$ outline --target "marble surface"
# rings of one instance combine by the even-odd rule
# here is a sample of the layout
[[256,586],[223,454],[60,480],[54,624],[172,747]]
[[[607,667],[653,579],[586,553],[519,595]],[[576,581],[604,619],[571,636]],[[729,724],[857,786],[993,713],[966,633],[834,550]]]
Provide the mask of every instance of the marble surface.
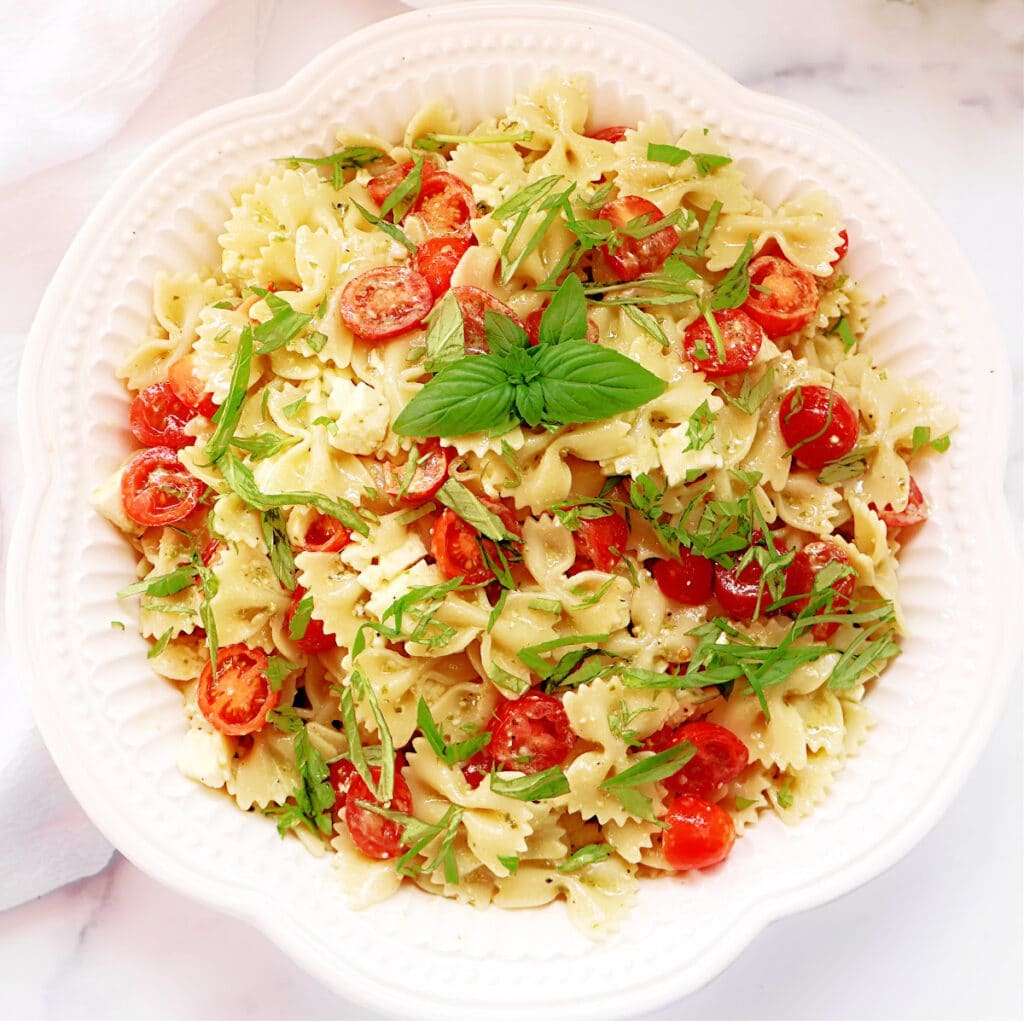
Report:
[[[653,0],[642,5],[606,0],[593,6],[632,12],[686,41],[747,85],[812,107],[844,123],[898,165],[939,211],[970,257],[995,307],[1011,353],[1016,400],[1007,491],[1018,522],[1022,517],[1022,147],[1024,7],[1018,0],[853,0],[826,5],[819,1]],[[944,819],[903,861],[869,885],[835,902],[772,925],[721,976],[697,993],[649,1018],[1012,1018],[1022,1016],[1022,707],[1017,687],[979,764]],[[304,974],[257,931],[168,892],[117,855],[101,874],[0,914],[0,1018],[367,1018],[376,1016],[337,997]],[[280,84],[329,42],[354,28],[402,9],[393,1],[223,0],[191,31],[155,89],[113,141],[96,152],[0,189],[0,217],[7,242],[0,251],[6,313],[0,321],[0,540],[5,544],[21,477],[14,437],[12,394],[21,345],[47,281],[86,213],[128,160],[167,129],[208,107]],[[7,713],[0,734],[26,713],[0,630],[0,672]],[[37,855],[56,853],[44,843],[21,853]]]

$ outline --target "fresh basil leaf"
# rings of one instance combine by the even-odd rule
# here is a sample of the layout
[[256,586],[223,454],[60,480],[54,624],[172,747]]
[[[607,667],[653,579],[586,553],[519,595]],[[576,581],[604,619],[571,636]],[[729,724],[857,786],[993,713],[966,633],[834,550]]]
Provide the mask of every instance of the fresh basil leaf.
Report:
[[216,463],[228,487],[248,505],[258,510],[267,510],[277,507],[304,505],[313,507],[322,513],[335,518],[348,529],[364,536],[369,534],[369,525],[359,515],[353,505],[346,500],[330,498],[322,494],[302,491],[273,494],[265,494],[259,490],[252,471],[228,450]]
[[461,742],[450,744],[446,742],[435,722],[425,699],[420,697],[417,709],[417,725],[436,755],[450,767],[454,767],[458,763],[469,759],[489,743],[492,736],[489,731],[483,731]]
[[565,874],[577,871],[589,865],[597,863],[606,859],[614,853],[613,848],[607,844],[591,844],[580,848],[565,860],[556,866],[558,872]]
[[388,221],[383,217],[372,213],[353,199],[352,203],[366,221],[377,227],[384,233],[407,249],[414,257],[418,250],[416,245],[412,242],[402,229],[395,224]]
[[[726,275],[714,288],[709,308],[714,311],[736,308],[743,304],[749,296],[750,278],[747,267],[753,254],[753,239],[748,237],[740,256]],[[720,360],[724,361],[724,355],[720,353]]]
[[627,304],[622,307],[625,314],[643,330],[665,348],[669,347],[670,343],[659,322],[654,316],[633,304]]
[[860,476],[867,470],[868,460],[877,450],[877,445],[858,445],[843,457],[827,465],[817,476],[817,481],[822,485],[833,485]]
[[855,346],[857,339],[853,332],[848,320],[844,317],[840,317],[830,328],[825,331],[826,336],[836,334],[839,338],[845,351],[848,352]]
[[258,325],[254,330],[255,354],[267,354],[283,347],[301,331],[314,317],[310,314],[296,312],[288,302],[272,292],[266,292],[263,296],[273,315],[270,319]]
[[437,305],[425,337],[425,356],[424,367],[427,371],[434,372],[465,356],[464,323],[462,312],[454,292],[449,290]]
[[673,145],[649,143],[646,157],[648,161],[665,163],[673,166],[677,166],[692,156],[690,151]]
[[300,165],[308,165],[332,168],[332,185],[337,191],[345,184],[343,173],[344,169],[361,167],[383,158],[385,154],[377,148],[366,146],[352,146],[341,151],[324,157],[284,157],[281,161],[286,162],[292,170]]
[[152,647],[147,651],[147,659],[152,659],[157,657],[165,651],[172,635],[173,628],[168,628],[156,641]]
[[486,630],[491,633],[499,618],[504,609],[508,594],[508,589],[503,588],[500,593],[496,602],[489,615]]
[[541,658],[541,654],[569,646],[597,646],[601,643],[608,640],[610,634],[575,635],[565,636],[519,650],[517,657],[532,671],[545,680],[549,679],[558,667]]
[[542,374],[539,384],[544,400],[545,422],[559,425],[571,423],[597,421],[640,406],[659,396],[666,389],[666,383],[633,360],[610,349],[580,339],[536,348],[535,364]]
[[328,341],[328,337],[323,332],[317,331],[313,331],[307,335],[305,339],[306,343],[312,352],[316,354],[320,353],[324,348]]
[[266,675],[272,691],[280,691],[284,680],[291,674],[301,668],[301,664],[293,662],[281,656],[271,655],[268,659]]
[[142,594],[158,597],[164,597],[173,595],[187,588],[195,583],[196,571],[194,565],[188,564],[179,567],[165,574],[147,577],[120,590],[115,594],[118,599]]
[[755,799],[746,798],[738,795],[734,799],[734,803],[736,811],[742,811],[757,803]]
[[551,344],[559,344],[565,341],[585,339],[587,329],[586,300],[581,280],[574,274],[569,274],[553,296],[550,303],[542,314],[539,329],[539,341],[540,345]]
[[561,767],[555,766],[543,771],[511,779],[507,779],[494,773],[490,779],[492,793],[523,801],[530,801],[551,799],[569,793],[569,784]]
[[286,531],[284,516],[278,507],[261,513],[261,525],[262,533],[270,555],[271,562],[275,575],[287,591],[292,592],[296,586],[294,557]]
[[913,428],[911,457],[915,455],[926,446],[930,446],[935,451],[941,453],[949,449],[951,442],[951,437],[947,434],[932,439],[930,426],[917,426]]
[[442,148],[449,145],[470,144],[492,144],[526,142],[532,139],[534,133],[530,130],[525,130],[515,133],[511,133],[487,135],[471,135],[436,133],[428,133],[413,140],[412,147],[426,151],[438,151]]
[[696,746],[688,741],[684,741],[663,751],[639,761],[617,774],[604,780],[600,785],[601,789],[611,791],[623,787],[633,787],[646,783],[662,780],[677,773],[696,753]]
[[421,437],[438,436],[457,436],[485,430],[491,430],[506,424],[511,427],[510,417],[514,404],[514,389],[498,359],[488,354],[465,357],[443,369],[416,394],[393,423],[393,431],[398,434]]
[[456,513],[461,519],[474,528],[482,535],[495,541],[521,541],[520,537],[508,531],[500,517],[488,509],[473,492],[455,479],[448,478],[435,496],[438,501]]
[[243,450],[250,454],[252,460],[256,461],[275,456],[284,450],[300,442],[299,437],[285,437],[270,433],[263,433],[249,437],[244,437],[233,436],[230,441],[230,446]]
[[401,182],[389,194],[382,205],[380,214],[383,218],[392,212],[395,223],[400,222],[412,207],[417,199],[422,186],[422,168],[424,160],[423,156],[413,156],[413,167]]
[[540,179],[528,185],[507,199],[494,209],[491,215],[494,220],[505,220],[527,210],[550,192],[554,185],[562,179],[561,175],[555,174]]
[[692,158],[701,177],[707,176],[711,172],[719,167],[730,164],[732,160],[730,157],[718,154],[704,153],[695,153]]
[[217,461],[227,450],[239,420],[248,389],[254,341],[254,336],[251,326],[246,326],[241,332],[235,355],[228,392],[223,403],[219,407],[213,418],[217,428],[206,444],[205,451],[211,462]]
[[503,357],[513,350],[529,348],[529,338],[524,329],[506,316],[489,309],[484,314],[485,328],[489,351],[496,357]]
[[488,668],[488,679],[497,686],[512,693],[518,697],[530,689],[531,685],[529,680],[522,678],[503,669],[499,664],[492,662]]
[[556,599],[544,598],[535,598],[529,602],[528,608],[555,615],[556,616],[561,616],[563,609],[561,601]]
[[498,855],[497,857],[499,862],[509,871],[510,875],[516,875],[519,867],[519,858],[515,856]]

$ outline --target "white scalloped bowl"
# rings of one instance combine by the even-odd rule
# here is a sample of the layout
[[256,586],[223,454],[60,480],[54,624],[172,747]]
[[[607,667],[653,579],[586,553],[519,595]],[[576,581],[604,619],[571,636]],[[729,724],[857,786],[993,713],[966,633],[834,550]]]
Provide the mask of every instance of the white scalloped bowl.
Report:
[[[1014,603],[987,549],[1014,549],[1002,492],[1009,400],[996,329],[975,278],[946,230],[895,169],[838,126],[809,111],[745,90],[672,38],[617,16],[566,6],[475,5],[407,14],[339,41],[281,90],[213,110],[161,140],[126,173],[95,211],[68,253],[39,310],[22,367],[19,416],[28,483],[11,549],[8,596],[12,643],[44,738],[71,789],[101,830],[139,867],[181,892],[253,922],[304,967],[350,998],[409,1017],[616,1017],[654,1008],[697,988],[726,966],[768,921],[838,896],[888,868],[931,828],[967,775],[988,735],[1008,681]],[[874,295],[888,298],[874,319],[869,345],[895,371],[925,381],[957,409],[961,423],[949,455],[929,462],[922,477],[934,517],[906,548],[901,574],[909,632],[904,652],[868,697],[878,723],[817,812],[792,830],[768,816],[738,844],[726,868],[642,884],[635,910],[613,938],[596,945],[572,929],[562,905],[527,912],[477,911],[411,889],[363,913],[350,912],[326,862],[309,857],[297,841],[280,841],[270,820],[237,812],[226,799],[180,777],[174,764],[184,725],[178,693],[148,670],[142,640],[109,625],[128,611],[113,596],[132,574],[132,553],[88,507],[89,492],[129,451],[125,397],[113,369],[148,325],[153,274],[210,264],[232,187],[267,159],[294,152],[330,152],[338,123],[395,137],[421,103],[440,96],[454,104],[467,125],[508,105],[516,92],[548,74],[578,72],[590,83],[595,118],[604,125],[660,114],[677,131],[691,124],[713,125],[766,200],[774,204],[819,184],[840,201],[852,236],[848,270]],[[972,642],[948,641],[969,620]]]

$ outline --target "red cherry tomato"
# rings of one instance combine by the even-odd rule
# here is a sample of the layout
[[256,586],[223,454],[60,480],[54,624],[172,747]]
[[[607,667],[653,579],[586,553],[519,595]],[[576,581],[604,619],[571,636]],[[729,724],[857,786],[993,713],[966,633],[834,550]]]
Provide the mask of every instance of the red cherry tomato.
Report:
[[752,364],[760,349],[764,339],[764,331],[739,308],[712,312],[720,334],[725,352],[725,361],[720,359],[713,333],[705,318],[698,318],[687,327],[684,334],[684,352],[694,370],[702,372],[709,378],[719,378],[745,370]]
[[434,299],[440,298],[449,289],[453,272],[464,254],[474,243],[473,238],[457,235],[430,238],[418,247],[416,259],[418,272],[426,279]]
[[336,638],[332,635],[325,633],[323,622],[314,616],[310,616],[302,637],[297,638],[292,636],[292,625],[300,603],[307,594],[306,590],[300,586],[296,586],[291,601],[285,615],[285,624],[286,632],[289,636],[302,651],[308,654],[315,654],[328,651],[337,647]]
[[[497,560],[497,549],[491,540],[479,538],[479,532],[449,509],[445,509],[434,525],[431,546],[433,556],[443,575],[448,579],[463,576],[466,584],[477,584],[491,580],[494,576],[493,571],[487,566],[482,547],[487,550],[487,555],[493,560]],[[504,504],[488,497],[481,497],[481,502],[491,511],[500,517],[507,530],[518,535],[521,531],[514,512]]]
[[357,775],[355,768],[349,759],[342,759],[330,764],[329,769],[329,782],[335,794],[335,799],[333,810],[336,816],[340,815],[343,811],[349,788],[352,778]]
[[[851,563],[845,551],[835,543],[822,540],[809,543],[795,553],[794,559],[787,571],[787,595],[810,594],[813,588],[815,576],[830,563],[837,563],[847,566]],[[835,594],[830,608],[822,611],[831,614],[843,612],[850,605],[856,578],[851,574],[838,579],[831,585]],[[839,622],[822,622],[812,627],[812,636],[818,641],[827,641],[839,628]],[[803,598],[788,604],[787,611],[796,614],[802,612],[809,605],[809,598]]]
[[201,552],[201,559],[204,566],[208,568],[218,559],[221,553],[227,548],[225,543],[216,539],[211,539],[204,547]]
[[869,505],[878,515],[888,528],[901,528],[921,523],[928,518],[928,508],[922,492],[913,477],[909,477],[909,495],[906,507],[900,511],[894,511],[891,505],[880,511],[873,504]]
[[733,780],[745,769],[749,761],[749,753],[745,744],[733,732],[722,726],[708,721],[693,721],[674,727],[665,727],[650,736],[645,743],[645,749],[659,753],[687,741],[696,747],[696,753],[678,772],[662,781],[670,792],[692,794],[706,798],[713,794],[720,786]]
[[187,406],[207,418],[212,418],[218,407],[211,393],[207,392],[205,383],[199,376],[195,368],[194,359],[190,354],[169,365],[168,371],[168,382],[179,400]]
[[741,308],[773,339],[797,331],[812,321],[817,311],[819,298],[817,284],[813,275],[779,256],[762,255],[752,261],[747,269],[751,279],[750,295]]
[[462,765],[462,771],[468,785],[473,789],[477,789],[488,774],[493,771],[491,762],[485,750],[480,750]]
[[[409,161],[391,166],[380,174],[371,178],[367,184],[368,193],[378,207],[382,207],[385,202],[395,188],[405,180],[409,173],[413,170],[414,164]],[[421,174],[421,184],[427,180],[437,171],[433,161],[425,160],[422,165]]]
[[424,178],[419,194],[412,211],[421,219],[427,231],[432,235],[468,234],[470,229],[469,220],[477,212],[472,192],[466,184],[453,174],[441,171]]
[[349,281],[343,289],[339,303],[340,315],[343,322],[356,335],[368,341],[382,341],[398,336],[418,326],[430,310],[433,300],[429,284],[421,274],[405,266],[388,266],[367,271]]
[[796,460],[805,467],[817,469],[842,458],[854,448],[859,437],[859,424],[857,414],[842,396],[824,386],[806,385],[793,388],[784,395],[779,412],[779,423],[783,438]]
[[452,288],[462,313],[464,329],[465,350],[467,354],[478,354],[489,353],[489,346],[486,338],[485,321],[485,311],[492,311],[508,318],[521,327],[523,323],[511,308],[485,290],[474,286],[465,285]]
[[710,600],[713,587],[715,565],[711,560],[681,549],[678,560],[666,559],[655,561],[651,568],[654,579],[663,595],[667,598],[684,605],[691,606],[703,604]]
[[328,515],[320,514],[309,524],[304,537],[303,546],[305,551],[320,553],[334,553],[339,551],[351,542],[351,532],[336,519]]
[[403,492],[402,485],[408,465],[399,467],[389,463],[385,465],[387,494],[392,498],[413,505],[422,504],[434,496],[447,479],[450,465],[455,453],[452,448],[442,446],[437,438],[428,438],[418,445],[418,464]]
[[590,133],[587,137],[612,143],[616,143],[625,139],[628,128],[626,126],[614,125]]
[[[401,841],[403,828],[400,823],[388,819],[358,804],[361,801],[380,805],[360,775],[354,773],[348,781],[344,812],[346,825],[353,841],[359,850],[368,857],[378,859],[387,859],[399,856],[405,850]],[[401,772],[396,768],[394,778],[393,794],[390,802],[382,807],[411,816],[413,806],[411,792]],[[379,782],[380,768],[371,766],[371,774],[375,782]]]
[[840,242],[836,248],[833,257],[830,261],[830,265],[834,266],[840,262],[847,254],[849,246],[849,239],[847,231],[844,229],[839,232]]
[[590,561],[597,570],[610,573],[621,562],[626,545],[629,539],[629,527],[624,517],[616,512],[600,518],[580,520],[579,528],[572,534],[578,555]]
[[[524,328],[528,335],[531,346],[537,346],[539,342],[539,336],[540,322],[547,305],[530,312],[525,321]],[[599,343],[600,339],[599,328],[592,318],[588,317],[585,339],[591,343]]]
[[575,739],[565,710],[558,698],[532,690],[515,700],[503,702],[498,708],[490,727],[492,738],[486,750],[490,760],[498,770],[514,770],[529,774],[539,772],[563,763],[572,749]]
[[165,525],[180,521],[196,508],[205,490],[204,483],[190,474],[178,459],[176,452],[170,447],[153,447],[136,454],[126,465],[121,480],[122,502],[127,516],[136,523],[147,526]]
[[140,391],[133,400],[129,412],[130,428],[136,439],[145,447],[162,446],[178,449],[195,443],[195,437],[187,435],[184,430],[185,425],[199,413],[181,401],[168,381],[156,383]]
[[[741,570],[727,569],[720,564],[715,565],[714,591],[716,597],[729,617],[735,620],[751,620],[758,608],[759,596],[761,613],[774,600],[766,584],[762,587],[763,570],[757,560],[753,560]],[[787,545],[780,539],[773,539],[776,550],[784,554],[787,550]]]
[[665,860],[673,869],[682,870],[705,868],[719,863],[727,858],[735,841],[735,828],[730,816],[721,806],[694,795],[680,795],[671,802],[662,821],[669,826],[662,836],[662,844]]
[[[659,270],[678,243],[679,233],[673,226],[667,226],[642,239],[622,237],[619,245],[613,249],[606,245],[598,249],[603,263],[615,279],[621,282],[635,280],[643,274]],[[664,217],[661,210],[653,203],[639,196],[628,196],[614,200],[602,207],[597,218],[608,221],[619,231],[633,220],[641,217],[644,224],[655,223]]]
[[278,705],[280,693],[272,690],[266,673],[268,661],[266,653],[259,649],[253,649],[239,643],[218,650],[216,677],[209,662],[203,668],[197,688],[197,700],[200,711],[212,726],[225,735],[240,736],[255,733],[265,725],[268,713]]

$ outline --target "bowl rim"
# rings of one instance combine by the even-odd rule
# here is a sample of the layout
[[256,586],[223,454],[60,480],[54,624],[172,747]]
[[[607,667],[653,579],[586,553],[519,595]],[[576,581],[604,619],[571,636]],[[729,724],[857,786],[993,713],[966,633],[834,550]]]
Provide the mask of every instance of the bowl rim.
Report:
[[[181,124],[152,143],[119,176],[76,235],[44,295],[26,343],[19,376],[17,422],[26,481],[10,541],[6,591],[8,630],[17,671],[45,743],[77,800],[104,834],[143,871],[187,896],[249,921],[325,982],[348,997],[371,1006],[408,1013],[412,1007],[404,993],[395,994],[383,987],[339,985],[339,973],[328,969],[322,956],[306,956],[301,920],[282,928],[280,913],[268,910],[254,890],[221,877],[218,884],[203,882],[110,809],[75,770],[75,757],[67,752],[38,685],[28,683],[40,653],[28,643],[31,604],[23,592],[39,509],[55,480],[36,397],[46,370],[47,345],[64,296],[77,276],[84,255],[104,236],[107,216],[135,190],[133,186],[179,146],[228,121],[287,110],[316,88],[338,54],[400,31],[414,32],[424,25],[456,24],[463,18],[498,20],[535,17],[537,13],[585,20],[645,37],[663,48],[681,54],[700,68],[714,90],[752,116],[758,112],[814,126],[848,149],[870,157],[885,175],[913,198],[912,218],[923,217],[948,243],[947,250],[988,335],[1001,335],[972,269],[942,223],[896,168],[836,122],[800,105],[746,89],[672,35],[622,15],[573,4],[465,3],[408,12],[377,22],[335,42],[279,88],[221,105]],[[640,997],[632,987],[629,1010],[652,1009],[699,987],[728,965],[770,921],[825,903],[850,891],[892,866],[928,833],[962,787],[990,735],[1009,686],[1009,674],[1016,644],[1013,640],[1016,599],[1003,606],[995,666],[983,711],[968,738],[948,760],[942,777],[889,841],[876,844],[872,852],[800,887],[774,896],[767,892],[751,903],[734,938],[702,957],[699,971],[645,982]],[[996,430],[985,456],[992,487],[985,495],[990,509],[990,534],[1004,539],[1009,561],[1019,560],[1010,511],[1001,487],[1007,464],[1007,430]],[[996,380],[987,380],[995,422],[1009,417],[1010,378],[1005,345],[993,345]],[[581,1002],[576,1008],[560,1004],[560,1016],[618,1016],[622,1004]],[[454,1016],[465,1016],[455,1002],[445,1005]]]

